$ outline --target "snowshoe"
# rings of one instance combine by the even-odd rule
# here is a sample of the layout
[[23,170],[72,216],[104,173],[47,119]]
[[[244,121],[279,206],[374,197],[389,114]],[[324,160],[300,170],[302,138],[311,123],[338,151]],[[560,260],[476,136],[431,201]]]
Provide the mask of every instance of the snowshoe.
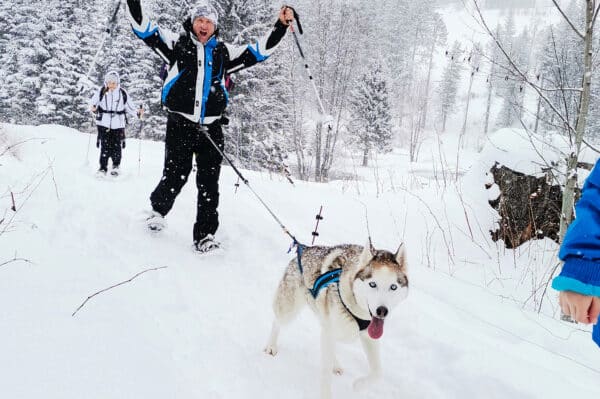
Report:
[[166,221],[163,216],[159,213],[155,211],[151,211],[146,219],[146,224],[149,230],[153,232],[158,232],[162,230],[166,227]]
[[194,247],[197,252],[202,253],[206,253],[220,248],[221,244],[217,241],[215,240],[213,235],[209,234],[198,242],[194,244]]

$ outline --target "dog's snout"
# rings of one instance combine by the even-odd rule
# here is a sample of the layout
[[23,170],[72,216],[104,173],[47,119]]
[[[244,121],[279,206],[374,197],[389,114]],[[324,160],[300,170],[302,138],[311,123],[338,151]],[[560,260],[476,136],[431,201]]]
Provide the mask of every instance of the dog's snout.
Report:
[[388,311],[387,307],[383,306],[379,306],[376,310],[376,313],[379,318],[384,318],[387,316],[388,312]]

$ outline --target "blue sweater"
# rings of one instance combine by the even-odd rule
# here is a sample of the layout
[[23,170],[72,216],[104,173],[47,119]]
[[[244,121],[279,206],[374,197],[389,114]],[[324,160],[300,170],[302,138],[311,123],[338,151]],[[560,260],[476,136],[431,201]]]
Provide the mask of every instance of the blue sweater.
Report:
[[[572,291],[582,294],[600,297],[600,161],[599,159],[584,185],[582,196],[576,206],[576,219],[569,227],[561,245],[559,256],[564,263],[561,273],[553,280],[552,287],[559,291]],[[600,325],[595,325],[593,332],[593,339],[600,347]]]

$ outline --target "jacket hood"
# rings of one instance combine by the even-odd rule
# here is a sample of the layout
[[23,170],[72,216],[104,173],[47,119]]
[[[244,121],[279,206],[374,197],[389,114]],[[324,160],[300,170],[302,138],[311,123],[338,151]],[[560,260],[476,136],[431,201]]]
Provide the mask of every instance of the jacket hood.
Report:
[[109,83],[107,82],[116,82],[118,87],[120,84],[120,76],[118,72],[114,70],[110,70],[112,71],[107,72],[104,79],[104,84],[105,86]]

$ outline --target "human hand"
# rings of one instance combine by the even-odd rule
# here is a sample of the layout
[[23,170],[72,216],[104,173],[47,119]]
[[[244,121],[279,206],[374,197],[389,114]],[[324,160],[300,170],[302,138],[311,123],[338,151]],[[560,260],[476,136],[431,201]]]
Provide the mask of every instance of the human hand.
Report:
[[294,18],[293,8],[292,8],[288,6],[283,6],[280,11],[279,13],[279,17],[278,17],[280,22],[285,25],[288,26],[293,22]]
[[96,106],[92,106],[91,108],[91,112],[94,113],[96,113],[97,109],[97,108]]
[[96,147],[99,148],[100,148],[100,141],[98,138],[96,142]]
[[586,324],[597,324],[600,311],[600,299],[599,297],[584,295],[570,291],[561,291],[559,297],[559,303],[564,314],[569,316],[578,322]]
[[122,140],[122,148],[125,149],[126,148],[126,144],[125,140]]

